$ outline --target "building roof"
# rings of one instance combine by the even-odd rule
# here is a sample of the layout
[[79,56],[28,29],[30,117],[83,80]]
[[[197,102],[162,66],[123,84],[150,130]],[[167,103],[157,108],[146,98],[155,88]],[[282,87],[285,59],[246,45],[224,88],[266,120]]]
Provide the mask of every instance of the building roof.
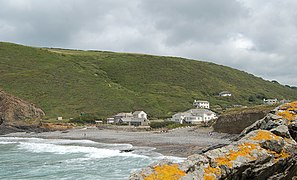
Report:
[[196,102],[201,102],[210,103],[208,101],[202,100],[194,100],[194,104]]
[[131,113],[127,113],[121,112],[123,113],[119,113],[114,116],[118,116],[123,117],[127,116],[131,116],[132,118],[133,114]]
[[191,109],[185,112],[193,114],[195,115],[202,116],[204,114],[216,114],[212,111],[207,109]]
[[120,119],[124,122],[142,122],[146,119],[142,118],[132,118],[126,117],[128,118],[122,118]]
[[137,115],[143,112],[143,113],[147,114],[143,111],[136,111],[132,114],[135,115]]
[[232,94],[228,91],[223,91],[218,94]]

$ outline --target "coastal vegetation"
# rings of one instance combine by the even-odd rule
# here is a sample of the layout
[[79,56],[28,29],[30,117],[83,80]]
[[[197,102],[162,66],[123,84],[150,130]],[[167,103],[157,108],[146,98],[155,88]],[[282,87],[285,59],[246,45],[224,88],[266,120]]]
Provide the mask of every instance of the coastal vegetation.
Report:
[[[43,109],[48,119],[57,117],[70,118],[78,117],[81,113],[90,114],[98,119],[102,119],[120,112],[130,112],[136,110],[145,110],[150,117],[163,118],[169,117],[176,112],[183,111],[192,107],[193,99],[201,99],[209,101],[212,105],[224,108],[235,104],[246,105],[262,104],[262,98],[296,99],[297,91],[287,86],[265,80],[248,73],[224,66],[212,63],[175,57],[169,57],[127,53],[118,53],[102,51],[88,51],[30,47],[2,42],[0,46],[0,87],[7,92],[35,104]],[[232,97],[219,97],[218,93],[222,91],[228,91],[232,93]]]

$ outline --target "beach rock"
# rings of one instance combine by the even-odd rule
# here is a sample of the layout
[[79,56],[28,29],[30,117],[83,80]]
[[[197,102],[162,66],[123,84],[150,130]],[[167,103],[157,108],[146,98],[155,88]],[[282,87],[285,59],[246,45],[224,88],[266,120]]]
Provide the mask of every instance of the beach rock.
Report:
[[[296,138],[296,119],[297,102],[286,104],[275,109],[269,114],[260,120],[243,130],[238,139],[230,144],[223,147],[219,147],[214,149],[210,149],[203,153],[190,156],[183,162],[176,164],[175,168],[170,168],[171,178],[166,177],[166,179],[182,179],[186,180],[195,179],[241,179],[245,180],[252,179],[297,179],[297,144],[294,138]],[[130,178],[137,177],[140,179],[149,179],[153,177],[160,177],[154,179],[163,179],[164,171],[159,171],[164,167],[174,165],[174,163],[169,162],[161,165],[156,164],[150,167],[150,171],[144,170],[133,174]]]
[[10,131],[19,130],[26,130],[30,131],[33,129],[40,127],[41,123],[41,118],[46,114],[39,108],[35,107],[35,105],[21,99],[8,94],[1,90],[0,91],[0,122],[1,126],[0,128],[2,133],[7,130],[12,130]]

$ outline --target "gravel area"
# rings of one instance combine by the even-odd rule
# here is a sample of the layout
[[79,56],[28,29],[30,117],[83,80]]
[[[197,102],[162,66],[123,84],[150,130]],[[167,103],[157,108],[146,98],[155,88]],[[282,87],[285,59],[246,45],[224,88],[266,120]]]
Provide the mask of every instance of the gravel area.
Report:
[[219,133],[213,132],[211,128],[205,128],[189,127],[181,128],[165,131],[142,131],[130,132],[134,129],[127,130],[123,129],[101,129],[94,127],[89,127],[85,128],[74,129],[65,131],[60,131],[37,133],[27,133],[21,132],[8,134],[4,136],[25,137],[54,138],[61,139],[87,139],[92,140],[97,142],[108,143],[128,143],[134,146],[141,146],[152,147],[156,148],[155,151],[160,153],[164,155],[171,156],[186,157],[189,155],[200,152],[204,148],[220,144],[229,144],[231,136],[227,134],[223,133]]

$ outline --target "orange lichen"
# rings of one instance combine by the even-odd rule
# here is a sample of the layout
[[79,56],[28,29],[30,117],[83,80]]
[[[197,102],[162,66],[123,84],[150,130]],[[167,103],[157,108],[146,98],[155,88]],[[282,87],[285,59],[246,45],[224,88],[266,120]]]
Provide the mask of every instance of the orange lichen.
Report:
[[281,116],[289,121],[289,125],[293,119],[294,120],[295,120],[297,115],[296,114],[294,111],[297,111],[297,102],[290,102],[292,103],[288,103],[281,106],[280,109],[281,111],[276,114],[279,116]]
[[257,132],[256,136],[255,136],[250,139],[255,140],[278,140],[282,139],[278,136],[270,132],[270,131],[261,130]]
[[277,113],[278,116],[281,116],[286,119],[290,121],[294,120],[296,116],[296,114],[294,114],[290,111],[292,110],[287,109],[289,110],[282,111]]
[[232,165],[233,161],[237,159],[237,157],[241,156],[249,158],[250,160],[254,160],[255,158],[251,156],[251,154],[252,150],[256,149],[258,145],[257,144],[249,143],[245,143],[238,145],[238,149],[237,151],[231,150],[225,156],[216,158],[215,160],[218,164],[219,166],[222,165],[226,165],[232,168]]
[[216,175],[219,175],[217,176],[221,175],[221,169],[217,167],[218,168],[213,168],[209,166],[203,170],[205,171],[204,175],[204,180],[214,180],[216,179]]
[[285,159],[292,156],[289,155],[291,154],[289,154],[283,150],[279,153],[275,152],[276,151],[267,150],[268,153],[272,155],[274,155],[274,160],[277,161],[281,159]]
[[177,164],[172,164],[170,165],[162,165],[154,167],[154,173],[153,173],[143,179],[147,180],[179,180],[181,177],[186,175],[186,173],[184,171],[180,170]]

